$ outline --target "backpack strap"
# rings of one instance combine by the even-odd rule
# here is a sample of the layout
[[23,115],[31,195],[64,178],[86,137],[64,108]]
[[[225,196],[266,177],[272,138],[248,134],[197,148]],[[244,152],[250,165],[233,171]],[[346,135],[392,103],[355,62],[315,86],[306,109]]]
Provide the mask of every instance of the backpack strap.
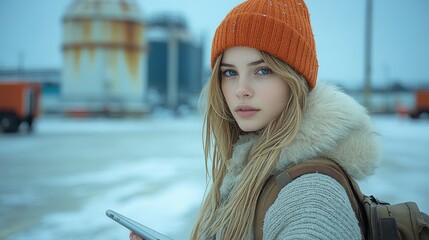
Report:
[[273,204],[282,188],[300,176],[311,173],[320,173],[334,178],[345,190],[349,198],[350,202],[360,226],[362,236],[364,236],[367,223],[363,220],[367,218],[362,214],[366,214],[359,203],[363,196],[356,182],[335,162],[326,158],[318,158],[313,160],[306,162],[290,166],[285,170],[276,175],[274,175],[268,178],[259,196],[257,203],[255,215],[255,226],[254,224],[255,239],[262,239],[262,235],[263,223],[266,213],[269,208]]

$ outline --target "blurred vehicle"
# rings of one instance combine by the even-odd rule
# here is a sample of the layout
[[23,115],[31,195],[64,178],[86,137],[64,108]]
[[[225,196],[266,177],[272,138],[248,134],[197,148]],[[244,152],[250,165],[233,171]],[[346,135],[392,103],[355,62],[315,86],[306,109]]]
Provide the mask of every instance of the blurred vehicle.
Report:
[[38,116],[39,110],[40,89],[41,90],[40,84],[21,81],[10,81],[8,82],[0,82],[0,133],[3,132],[8,133],[17,132],[21,123],[25,121],[28,125],[28,130],[32,132],[33,123],[34,119]]
[[415,93],[415,105],[414,109],[410,111],[410,117],[414,119],[416,119],[420,117],[422,113],[424,113],[429,114],[429,89],[424,89],[426,90],[417,90]]

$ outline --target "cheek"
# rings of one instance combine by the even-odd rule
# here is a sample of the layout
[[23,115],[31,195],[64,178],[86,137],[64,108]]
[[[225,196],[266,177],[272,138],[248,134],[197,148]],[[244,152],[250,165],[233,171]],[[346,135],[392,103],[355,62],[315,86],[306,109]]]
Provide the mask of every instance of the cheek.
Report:
[[275,87],[273,87],[268,91],[266,91],[265,95],[270,97],[271,99],[271,104],[281,105],[284,107],[285,107],[288,101],[289,97],[289,91],[288,87],[284,84],[280,84]]
[[222,81],[220,84],[220,89],[223,95],[225,96],[225,83]]
[[226,83],[222,83],[221,86],[221,90],[224,97],[228,104],[229,106],[229,100],[231,97],[231,88],[232,90],[231,86],[230,86]]

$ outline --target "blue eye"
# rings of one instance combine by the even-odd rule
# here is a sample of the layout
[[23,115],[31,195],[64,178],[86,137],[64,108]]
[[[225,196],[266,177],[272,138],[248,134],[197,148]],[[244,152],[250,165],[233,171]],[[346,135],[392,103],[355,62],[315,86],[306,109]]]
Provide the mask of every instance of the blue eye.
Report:
[[270,74],[273,72],[269,69],[265,68],[261,69],[260,68],[257,72],[257,74],[263,75]]
[[238,75],[236,71],[232,70],[226,70],[223,72],[223,76],[224,75],[228,77],[230,77]]

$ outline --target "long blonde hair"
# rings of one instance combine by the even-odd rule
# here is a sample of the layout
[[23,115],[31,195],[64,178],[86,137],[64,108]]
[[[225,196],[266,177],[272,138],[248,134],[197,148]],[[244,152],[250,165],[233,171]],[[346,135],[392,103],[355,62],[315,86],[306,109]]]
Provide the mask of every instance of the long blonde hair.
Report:
[[265,52],[261,52],[261,56],[274,73],[278,74],[288,85],[290,93],[287,106],[281,114],[270,122],[267,127],[262,130],[258,142],[252,147],[247,164],[243,171],[240,182],[235,187],[227,203],[221,206],[220,186],[227,171],[227,164],[232,155],[232,147],[242,133],[228,108],[221,90],[220,64],[222,59],[222,55],[216,60],[210,81],[206,85],[202,96],[208,97],[205,112],[203,141],[207,176],[210,175],[209,168],[211,163],[211,188],[206,197],[191,235],[191,239],[196,240],[212,238],[222,230],[222,239],[247,239],[253,226],[257,199],[265,181],[273,171],[279,159],[281,150],[293,141],[299,129],[309,90],[306,80],[289,66],[277,58]]

